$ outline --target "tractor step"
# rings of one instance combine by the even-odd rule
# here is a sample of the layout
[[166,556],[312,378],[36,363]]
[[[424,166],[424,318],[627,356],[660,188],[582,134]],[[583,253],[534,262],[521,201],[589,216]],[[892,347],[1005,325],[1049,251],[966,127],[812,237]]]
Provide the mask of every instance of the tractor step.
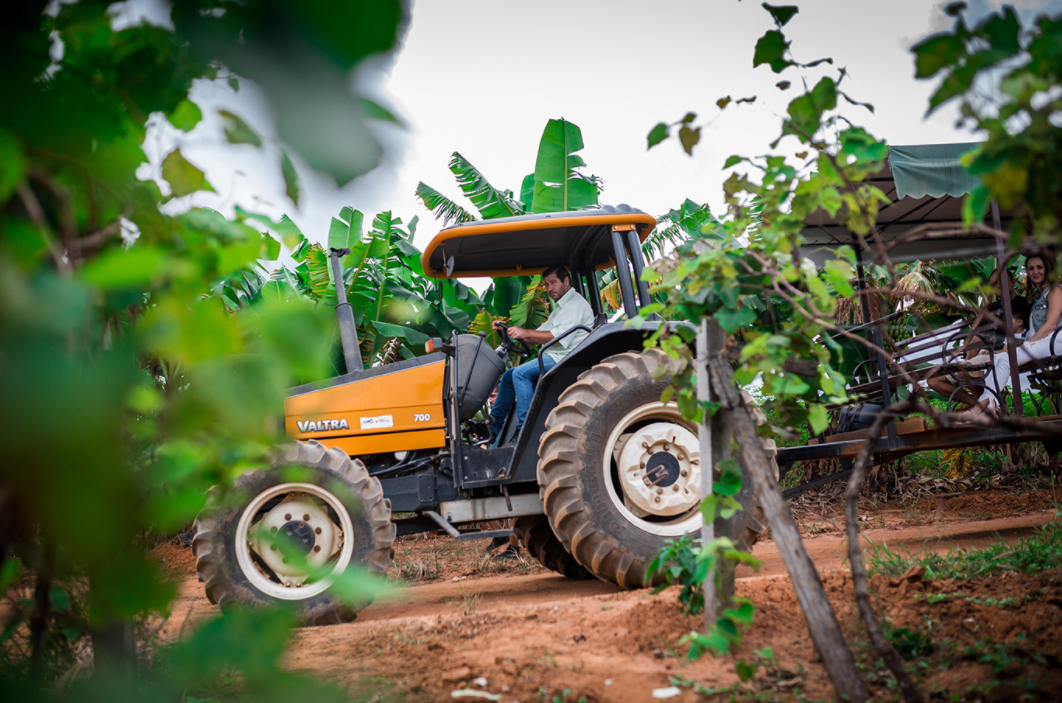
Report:
[[429,518],[438,525],[450,536],[456,539],[466,541],[492,539],[505,537],[508,538],[512,533],[511,529],[460,532],[456,527],[447,521],[435,511],[425,511],[421,514]]

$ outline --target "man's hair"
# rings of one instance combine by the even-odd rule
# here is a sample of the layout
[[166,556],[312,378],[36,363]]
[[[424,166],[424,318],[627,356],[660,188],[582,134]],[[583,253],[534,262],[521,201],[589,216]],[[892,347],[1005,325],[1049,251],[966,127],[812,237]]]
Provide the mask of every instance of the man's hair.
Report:
[[542,274],[543,280],[550,275],[556,275],[559,280],[563,281],[566,279],[571,280],[571,276],[568,270],[562,266],[553,266],[546,269]]

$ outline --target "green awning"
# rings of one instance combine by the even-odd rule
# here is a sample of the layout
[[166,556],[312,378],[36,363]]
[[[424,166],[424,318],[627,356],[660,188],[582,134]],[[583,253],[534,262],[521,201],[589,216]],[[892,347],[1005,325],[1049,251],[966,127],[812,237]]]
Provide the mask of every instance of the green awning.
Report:
[[969,173],[959,160],[962,155],[979,146],[979,143],[959,143],[903,146],[890,146],[889,161],[896,187],[896,199],[908,197],[919,199],[928,196],[939,198],[948,195],[958,198],[970,192],[981,184],[979,178]]

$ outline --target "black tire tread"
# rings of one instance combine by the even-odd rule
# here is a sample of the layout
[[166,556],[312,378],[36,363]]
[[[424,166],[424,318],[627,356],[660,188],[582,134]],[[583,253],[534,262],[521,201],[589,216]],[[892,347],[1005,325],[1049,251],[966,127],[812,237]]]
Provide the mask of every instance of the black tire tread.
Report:
[[[328,448],[313,439],[304,443],[295,442],[279,447],[274,456],[272,471],[288,465],[307,466],[344,481],[360,502],[371,529],[371,545],[368,558],[360,565],[373,572],[384,573],[394,556],[393,544],[397,530],[391,519],[390,501],[384,498],[382,487],[378,479],[371,477],[362,461],[350,457],[339,448]],[[203,583],[208,600],[223,609],[235,603],[262,604],[262,597],[236,581],[225,556],[227,549],[225,532],[221,529],[220,519],[223,513],[214,494],[194,523],[195,534],[192,544],[198,579]],[[301,617],[306,625],[324,625],[348,622],[356,618],[356,609],[333,598],[302,610]],[[248,490],[263,479],[268,470],[256,469],[244,473],[234,481],[234,490]]]
[[595,576],[577,562],[553,532],[546,517],[541,515],[517,518],[514,523],[514,532],[526,551],[548,569],[572,579],[591,579]]

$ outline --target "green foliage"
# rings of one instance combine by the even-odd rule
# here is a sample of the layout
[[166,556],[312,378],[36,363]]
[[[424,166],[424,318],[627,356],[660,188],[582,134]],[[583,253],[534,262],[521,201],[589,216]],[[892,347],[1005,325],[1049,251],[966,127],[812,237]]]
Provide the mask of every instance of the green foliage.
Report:
[[966,579],[1003,573],[1035,573],[1062,568],[1062,523],[1057,520],[1038,529],[1034,535],[1021,538],[1015,545],[1000,541],[979,549],[964,549],[952,550],[945,554],[900,552],[890,550],[887,545],[872,543],[866,559],[868,573],[880,573],[887,576],[900,576],[915,566],[924,566],[929,579]]
[[[700,614],[704,608],[703,590],[705,581],[711,573],[718,589],[722,583],[724,569],[732,568],[731,564],[744,563],[758,569],[760,562],[749,553],[739,550],[729,538],[720,536],[707,545],[702,545],[689,534],[668,543],[647,567],[647,580],[661,574],[664,581],[653,590],[654,595],[675,584],[681,584],[679,599],[684,612],[689,615]],[[688,656],[690,660],[698,658],[707,650],[720,657],[728,653],[730,646],[739,644],[744,627],[751,624],[754,611],[752,603],[745,599],[735,598],[731,607],[725,609],[706,635],[695,631],[683,637],[680,643],[689,644]],[[735,462],[723,462],[720,466],[721,476],[713,485],[713,494],[707,496],[702,503],[701,511],[706,521],[713,522],[718,518],[728,519],[743,507],[734,497],[741,490],[741,473]]]
[[1062,104],[1058,89],[1062,81],[1062,66],[1058,48],[1062,38],[1062,18],[1042,15],[1026,28],[1011,6],[989,14],[973,27],[966,23],[963,4],[950,13],[956,17],[953,27],[913,45],[917,78],[941,80],[930,99],[927,115],[951,101],[958,100],[962,124],[986,136],[984,143],[965,157],[965,166],[984,182],[964,203],[964,218],[968,223],[982,220],[992,199],[1017,215],[1012,233],[1014,240],[1029,232],[1042,241],[1057,242],[1062,221],[1062,161],[1057,113]]
[[931,638],[927,633],[917,630],[913,630],[906,628],[896,628],[887,622],[884,625],[884,634],[896,652],[902,659],[909,660],[923,658],[933,653],[935,646]]
[[[157,112],[184,133],[197,127],[203,112],[187,97],[194,82],[224,80],[238,88],[237,75],[257,81],[275,107],[287,196],[299,198],[293,156],[346,182],[374,165],[380,149],[366,130],[363,101],[350,91],[349,73],[362,59],[392,46],[403,14],[397,1],[381,0],[336,8],[320,4],[173,2],[171,28],[141,24],[114,31],[110,3],[84,0],[48,9],[40,0],[6,6],[0,24],[1,89],[9,106],[0,113],[0,262],[0,394],[10,401],[1,412],[0,525],[15,517],[14,531],[0,535],[3,588],[16,583],[12,564],[37,572],[54,600],[42,644],[34,653],[38,677],[31,686],[5,680],[0,687],[20,700],[38,700],[39,688],[70,666],[71,642],[86,642],[87,632],[165,612],[176,590],[142,553],[154,536],[190,524],[209,488],[263,463],[275,442],[285,388],[326,376],[331,317],[300,294],[304,288],[324,296],[330,283],[320,255],[285,217],[279,222],[238,209],[232,220],[209,208],[159,209],[168,200],[213,190],[200,169],[176,149],[158,163],[172,196],[164,197],[157,183],[138,179],[149,116]],[[267,700],[314,684],[276,669],[289,624],[284,617],[264,611],[206,624],[172,654],[172,669],[143,678],[142,699],[175,699],[223,666],[238,670],[254,700]],[[278,259],[284,241],[305,270],[268,277],[258,262]],[[227,139],[256,148],[262,141],[238,115],[224,113]],[[96,682],[104,692],[110,672],[103,656],[96,658]],[[106,692],[109,700],[129,700],[134,692],[119,688]],[[25,671],[26,650],[2,676]]]
[[575,153],[583,148],[582,134],[579,127],[563,119],[553,119],[548,122],[541,139],[535,166],[533,200],[529,211],[537,213],[560,212],[583,209],[597,204],[601,181],[593,176],[588,176],[578,170],[585,166],[583,158]]

